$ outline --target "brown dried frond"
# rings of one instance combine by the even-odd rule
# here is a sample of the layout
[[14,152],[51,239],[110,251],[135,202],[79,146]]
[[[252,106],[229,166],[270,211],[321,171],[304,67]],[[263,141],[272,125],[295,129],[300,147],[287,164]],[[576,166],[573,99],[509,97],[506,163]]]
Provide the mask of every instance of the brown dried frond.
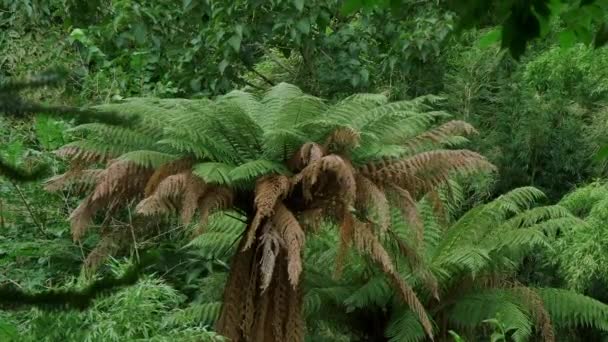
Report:
[[326,150],[331,151],[335,153],[343,153],[351,150],[358,146],[360,139],[360,133],[352,128],[348,127],[339,127],[330,134],[327,139],[324,146]]
[[150,196],[164,179],[174,174],[181,173],[191,169],[193,164],[192,160],[188,158],[178,159],[162,165],[156,169],[152,175],[148,180],[144,192],[146,197]]
[[189,172],[188,177],[185,183],[184,194],[183,192],[182,198],[181,219],[184,224],[189,224],[195,212],[198,207],[200,198],[204,195],[208,187],[206,183],[199,177]]
[[272,279],[275,267],[275,264],[280,251],[281,238],[277,231],[273,229],[272,224],[268,223],[265,226],[265,231],[260,238],[261,257],[260,262],[261,279],[260,290],[265,291],[268,287]]
[[[443,225],[447,224],[447,213],[443,201],[440,196],[438,191],[435,188],[427,193],[429,199],[431,203],[434,214],[439,219],[439,223]],[[449,182],[444,183],[449,185]]]
[[386,232],[386,231],[390,225],[390,208],[388,200],[384,192],[374,183],[360,174],[356,174],[356,188],[357,190],[356,203],[355,207],[362,212],[369,212],[369,208],[374,208],[377,218],[374,222],[380,227],[381,232]]
[[294,289],[294,293],[292,293],[288,296],[289,302],[288,301],[287,321],[285,325],[285,335],[283,339],[276,339],[277,342],[282,341],[288,341],[303,342],[305,339],[305,322],[302,313],[302,293],[301,286],[299,285]]
[[82,201],[76,209],[72,211],[69,218],[71,225],[72,236],[74,241],[80,241],[86,232],[93,219],[96,212],[103,207],[103,203],[92,201],[92,195],[90,195]]
[[264,219],[273,215],[277,202],[287,194],[290,188],[290,181],[286,176],[278,174],[273,174],[261,178],[256,182],[254,203],[256,210],[256,212],[252,222],[250,230],[248,231],[247,238],[244,248],[249,248],[253,242],[256,232],[262,221]]
[[302,170],[303,168],[320,159],[326,155],[326,151],[324,147],[316,143],[309,142],[302,145],[289,161],[288,166],[291,170],[296,172]]
[[108,166],[99,176],[99,181],[93,192],[92,199],[93,201],[117,194],[118,193],[128,193],[135,189],[139,193],[145,185],[152,172],[149,168],[142,167],[130,161],[121,160],[111,162]]
[[325,196],[334,197],[338,199],[347,206],[351,206],[354,202],[356,195],[356,191],[355,170],[352,166],[349,161],[338,155],[333,154],[325,156],[306,167],[292,179],[292,184],[302,183],[303,196],[307,201],[311,201],[314,193],[320,193]]
[[200,223],[195,233],[195,237],[203,233],[207,223],[209,215],[220,210],[226,210],[232,207],[234,198],[234,192],[229,188],[221,186],[213,186],[215,187],[210,187],[199,201]]
[[88,254],[84,262],[84,267],[87,278],[93,275],[101,264],[111,255],[117,252],[121,248],[122,240],[122,235],[124,235],[125,230],[120,230],[119,232],[114,231],[104,234],[93,250]]
[[424,226],[421,218],[418,211],[416,202],[410,193],[410,192],[393,184],[390,188],[392,189],[399,199],[399,208],[404,216],[412,227],[416,235],[416,240],[419,244],[422,242],[424,234]]
[[388,253],[374,234],[368,224],[356,222],[354,232],[354,240],[356,248],[361,252],[368,254],[375,262],[379,264],[382,270],[388,277],[396,288],[398,289],[398,293],[402,299],[418,317],[428,336],[432,338],[432,325],[424,308],[413,289],[403,280],[395,269],[394,265]]
[[532,289],[523,285],[515,284],[512,289],[516,295],[520,296],[523,305],[527,306],[540,329],[540,331],[544,341],[549,342],[554,342],[555,338],[553,326],[551,322],[550,316],[546,309],[542,299],[538,293]]
[[245,304],[253,295],[247,291],[243,291],[244,284],[257,283],[257,278],[251,278],[251,273],[254,268],[258,267],[254,259],[254,249],[250,249],[244,252],[240,246],[231,264],[231,271],[224,289],[221,314],[216,324],[216,329],[219,333],[232,341],[241,341],[241,326],[242,316],[245,311]]
[[407,244],[407,242],[402,239],[392,230],[388,230],[388,232],[391,237],[397,244],[399,251],[405,258],[411,270],[415,273],[419,274],[425,286],[430,292],[434,298],[439,299],[439,288],[437,279],[426,267],[421,256],[416,249]]
[[67,159],[72,161],[76,161],[84,165],[89,165],[95,163],[103,163],[108,161],[111,156],[104,154],[88,150],[84,150],[78,147],[69,145],[61,148],[55,151],[55,154],[59,157],[63,159]]
[[475,128],[467,122],[459,120],[452,120],[440,126],[425,132],[407,141],[406,145],[413,149],[417,149],[422,145],[428,142],[435,143],[439,143],[443,142],[448,138],[454,136],[468,135],[477,133]]
[[389,161],[374,162],[364,166],[359,169],[361,173],[372,181],[378,183],[382,182],[387,183],[392,182],[404,188],[411,189],[426,182],[435,186],[444,180],[447,174],[451,172],[457,171],[465,174],[483,170],[488,171],[495,170],[495,167],[479,154],[468,150],[435,150],[420,153],[408,158]]
[[275,205],[275,213],[272,218],[273,226],[277,230],[287,252],[287,268],[289,280],[294,289],[299,284],[299,280],[302,269],[301,253],[305,242],[305,235],[299,223],[291,211],[280,202]]
[[51,178],[44,182],[44,186],[45,190],[50,192],[59,191],[72,186],[78,192],[90,191],[95,184],[99,181],[99,177],[103,171],[103,169],[71,169],[64,173]]
[[298,221],[300,222],[301,226],[305,228],[305,230],[309,230],[313,232],[317,232],[320,228],[323,218],[323,214],[324,208],[320,207],[321,208],[315,208],[309,209],[302,211],[298,214]]
[[190,177],[190,172],[185,172],[167,177],[161,182],[152,194],[137,204],[136,211],[137,213],[148,216],[152,215],[168,213],[174,210],[176,201],[184,192],[188,181]]
[[340,243],[337,254],[336,259],[336,263],[334,275],[334,278],[338,278],[341,276],[344,264],[344,261],[348,252],[348,250],[353,240],[354,235],[354,231],[355,221],[353,215],[348,209],[344,208],[343,209],[342,217],[339,230],[340,238]]

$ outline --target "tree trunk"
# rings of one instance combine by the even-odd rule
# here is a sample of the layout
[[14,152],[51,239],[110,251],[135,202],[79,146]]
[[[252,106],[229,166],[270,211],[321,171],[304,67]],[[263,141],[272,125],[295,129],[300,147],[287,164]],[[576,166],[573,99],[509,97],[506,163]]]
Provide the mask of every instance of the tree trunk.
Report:
[[258,235],[252,246],[247,251],[242,251],[245,239],[241,240],[237,252],[233,258],[229,277],[224,292],[222,309],[216,327],[217,332],[230,339],[231,342],[304,342],[304,321],[302,315],[302,297],[301,284],[296,289],[291,286],[288,279],[286,255],[283,251],[278,255],[270,284],[263,293],[260,289],[261,283],[260,272],[261,246],[258,229]]

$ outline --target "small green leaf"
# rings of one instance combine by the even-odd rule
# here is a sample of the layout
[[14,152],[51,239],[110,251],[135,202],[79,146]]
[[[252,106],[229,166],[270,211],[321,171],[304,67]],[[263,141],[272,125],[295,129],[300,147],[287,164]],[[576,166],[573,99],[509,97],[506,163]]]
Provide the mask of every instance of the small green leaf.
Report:
[[502,39],[502,30],[499,28],[495,28],[487,33],[478,40],[477,46],[480,48],[486,48],[498,42]]
[[363,1],[361,0],[346,0],[343,5],[341,9],[341,13],[344,15],[347,15],[352,13],[358,10],[362,7],[363,7]]
[[0,320],[0,340],[5,341],[15,341],[17,340],[18,332],[16,327],[8,322]]
[[303,10],[304,4],[304,0],[294,0],[293,3],[296,9],[300,12]]
[[602,23],[598,29],[595,35],[594,40],[594,47],[597,48],[604,46],[608,41],[608,25],[605,24],[607,23]]
[[606,146],[601,147],[599,151],[596,154],[594,158],[595,161],[598,162],[604,161],[604,160],[608,159],[608,145],[604,145]]
[[218,67],[221,74],[223,75],[225,70],[229,65],[229,62],[225,59],[224,59],[219,63]]
[[308,34],[310,31],[310,23],[308,19],[309,18],[303,18],[296,23],[296,28],[301,32],[304,34]]
[[241,41],[241,37],[237,35],[233,35],[228,41],[228,44],[232,47],[235,52],[239,52],[240,51]]
[[569,48],[573,46],[575,42],[576,38],[576,37],[574,32],[570,30],[566,30],[559,33],[559,40],[561,48]]

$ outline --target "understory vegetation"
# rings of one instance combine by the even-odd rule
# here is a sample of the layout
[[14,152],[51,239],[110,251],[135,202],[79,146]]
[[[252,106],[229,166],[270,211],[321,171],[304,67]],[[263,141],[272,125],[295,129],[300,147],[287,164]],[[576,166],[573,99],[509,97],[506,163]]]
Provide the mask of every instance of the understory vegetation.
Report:
[[600,47],[606,42],[605,1],[473,1],[466,6],[455,1],[274,0],[270,1],[0,0],[0,341],[392,341],[608,341],[608,51]]

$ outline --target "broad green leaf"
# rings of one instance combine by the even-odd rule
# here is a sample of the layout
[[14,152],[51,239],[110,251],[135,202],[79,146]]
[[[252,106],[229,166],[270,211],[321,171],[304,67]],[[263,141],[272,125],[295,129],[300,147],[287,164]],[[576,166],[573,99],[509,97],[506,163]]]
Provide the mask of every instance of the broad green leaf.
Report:
[[9,342],[12,341],[16,341],[18,336],[18,332],[16,327],[8,322],[1,320],[0,321],[0,340]]
[[232,47],[235,52],[241,51],[240,50],[241,42],[241,38],[240,36],[235,34],[228,40],[228,44]]
[[498,42],[502,39],[502,30],[499,28],[495,28],[487,33],[479,39],[478,44],[477,42],[478,47],[482,48],[486,48]]
[[221,74],[224,74],[225,69],[229,66],[229,62],[225,59],[224,59],[219,63],[218,68]]
[[293,3],[296,9],[301,12],[303,10],[304,4],[304,0],[294,0]]
[[575,42],[576,38],[576,36],[574,32],[570,30],[566,30],[559,33],[559,38],[560,46],[563,48],[569,48],[573,46]]
[[604,145],[606,146],[601,147],[599,151],[596,154],[594,159],[599,162],[600,161],[602,161],[608,159],[608,145]]
[[308,19],[309,18],[304,18],[300,20],[296,23],[296,25],[297,29],[304,34],[308,34],[310,31],[310,23]]

